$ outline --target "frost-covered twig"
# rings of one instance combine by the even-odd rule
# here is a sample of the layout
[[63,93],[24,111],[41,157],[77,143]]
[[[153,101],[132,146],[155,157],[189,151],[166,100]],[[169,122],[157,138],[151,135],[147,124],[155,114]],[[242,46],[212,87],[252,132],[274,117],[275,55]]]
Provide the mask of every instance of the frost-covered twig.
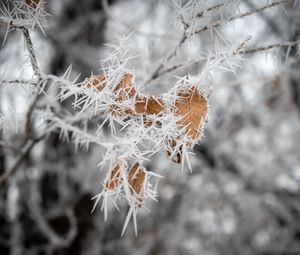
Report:
[[2,2],[2,4],[0,7],[0,25],[7,25],[7,33],[12,30],[17,29],[29,28],[33,28],[38,25],[43,32],[42,24],[44,23],[45,19],[49,14],[44,10],[44,1],[42,0],[38,1],[37,4],[33,5],[27,3],[23,0],[16,0],[12,1],[6,1],[6,4]]
[[34,138],[33,136],[33,132],[32,127],[33,129],[32,116],[38,101],[41,97],[42,95],[38,89],[35,94],[33,98],[31,103],[30,104],[26,114],[25,129],[25,136],[26,136],[25,140],[23,144],[25,144],[27,138],[30,139]]
[[32,67],[33,70],[35,75],[38,77],[42,76],[41,75],[41,72],[39,68],[36,56],[34,51],[33,46],[32,40],[30,36],[29,31],[27,28],[23,28],[21,29],[25,40],[25,42],[29,55]]
[[271,44],[264,46],[257,46],[252,48],[248,48],[242,49],[237,52],[237,54],[251,54],[259,52],[265,51],[276,48],[289,47],[295,46],[300,44],[300,40],[296,41],[293,41],[283,42]]
[[17,79],[13,80],[0,80],[0,85],[13,85],[17,84],[25,86],[26,85],[30,85],[35,86],[37,82],[32,80],[26,80]]
[[38,80],[36,84],[35,94],[34,95],[26,113],[25,125],[24,130],[25,134],[24,140],[20,147],[26,147],[25,150],[16,161],[14,165],[3,174],[0,178],[0,184],[6,180],[10,176],[15,172],[30,153],[35,144],[39,142],[44,136],[38,137],[34,137],[33,132],[33,122],[32,117],[39,99],[43,96],[42,91],[45,83],[42,78],[42,73],[38,65],[36,56],[34,51],[34,47],[30,35],[29,31],[26,27],[21,27],[22,34],[25,40],[25,44],[29,55],[30,61],[34,74],[37,76]]

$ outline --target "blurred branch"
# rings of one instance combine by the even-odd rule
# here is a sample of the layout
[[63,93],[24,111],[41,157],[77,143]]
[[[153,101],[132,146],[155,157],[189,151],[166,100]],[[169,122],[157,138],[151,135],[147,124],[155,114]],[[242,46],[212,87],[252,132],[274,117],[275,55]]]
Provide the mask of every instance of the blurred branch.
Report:
[[276,1],[253,10],[236,15],[234,15],[226,19],[221,19],[211,24],[203,26],[202,28],[196,30],[192,33],[187,33],[186,30],[183,34],[181,39],[174,49],[171,52],[165,59],[152,73],[152,74],[148,80],[144,83],[144,85],[156,79],[161,75],[161,71],[164,67],[165,65],[164,63],[167,62],[177,55],[177,52],[190,36],[215,28],[216,28],[229,22],[249,16],[253,14],[261,12],[265,10],[282,4],[294,0],[279,0],[281,1]]
[[42,94],[38,89],[30,104],[26,114],[25,131],[26,138],[22,145],[22,146],[25,144],[27,139],[31,139],[33,138],[32,121],[32,116],[38,101],[42,95]]
[[0,24],[2,25],[6,25],[10,27],[15,29],[20,28],[20,29],[24,28],[24,21],[27,21],[24,19],[25,20],[21,19],[15,20],[6,18],[4,17],[0,17]]
[[4,173],[0,178],[0,185],[4,183],[8,178],[16,172],[25,159],[29,156],[32,149],[36,144],[45,137],[43,136],[36,138],[33,136],[32,123],[32,116],[37,104],[37,103],[43,94],[41,93],[42,91],[44,81],[43,81],[41,72],[38,65],[36,56],[33,48],[33,44],[28,29],[24,27],[20,27],[22,32],[25,40],[25,44],[28,52],[32,68],[34,73],[38,78],[36,85],[36,91],[34,97],[33,97],[26,114],[25,129],[25,138],[23,142],[20,147],[27,147],[23,153],[19,157],[13,165],[6,171]]
[[36,84],[37,83],[31,80],[21,80],[15,79],[17,80],[0,80],[0,85],[4,85],[6,84],[11,85],[15,84],[26,85],[31,85],[35,86]]
[[[224,6],[226,4],[224,3],[221,3],[217,4],[208,8],[205,10],[198,13],[194,16],[193,15],[192,19],[196,18],[197,19],[202,18],[205,13],[210,12],[214,10],[216,10]],[[190,24],[185,21],[182,15],[180,15],[182,24],[184,25],[185,29],[189,28],[190,26]]]
[[[268,16],[264,13],[260,13],[260,16],[265,20],[268,27],[271,28],[271,31],[278,35],[280,34],[280,31],[278,25],[276,23],[276,19],[273,18]],[[250,8],[252,9],[256,7],[255,3],[252,1],[248,0],[244,0],[245,4]]]
[[247,12],[241,13],[242,14],[232,16],[226,19],[222,19],[213,23],[209,25],[206,25],[199,29],[194,32],[193,34],[197,34],[210,29],[218,27],[223,24],[226,23],[239,19],[249,16],[253,14],[261,12],[265,10],[282,4],[294,0],[281,0],[279,1],[275,1],[269,4],[265,5],[261,7]]
[[[23,162],[29,155],[33,147],[40,141],[45,137],[41,137],[31,141],[25,150],[19,157],[13,165],[6,171],[0,177],[0,185],[3,185],[6,180],[12,175],[16,172]],[[27,137],[26,144],[29,139]]]
[[12,144],[2,141],[0,141],[0,146],[6,149],[8,149],[20,154],[22,153],[22,150],[21,150],[17,147]]
[[251,48],[243,50],[239,50],[237,53],[238,54],[250,54],[264,51],[276,48],[286,47],[290,47],[298,45],[300,42],[300,40],[296,41],[293,41],[278,43],[268,45],[264,46],[254,47],[256,48]]
[[68,233],[62,237],[56,233],[48,223],[47,219],[45,217],[41,207],[40,208],[41,200],[41,195],[35,182],[30,185],[31,191],[31,195],[29,201],[29,206],[31,213],[43,234],[49,239],[51,245],[55,247],[55,248],[60,247],[68,247],[73,240],[76,236],[78,230],[77,227],[77,221],[73,210],[70,208],[65,209],[65,214],[68,219],[70,226]]
[[[277,48],[290,47],[300,44],[300,40],[296,41],[293,41],[283,42],[271,44],[264,46],[259,46],[251,48],[243,49],[240,47],[231,54],[234,55],[239,55],[252,54],[261,52]],[[160,71],[158,76],[152,79],[153,80],[157,79],[160,77],[180,68],[186,67],[190,65],[193,65],[201,63],[205,63],[208,59],[201,59],[201,60],[189,62],[185,62],[177,64]],[[211,60],[217,59],[216,58],[216,57],[212,57]]]

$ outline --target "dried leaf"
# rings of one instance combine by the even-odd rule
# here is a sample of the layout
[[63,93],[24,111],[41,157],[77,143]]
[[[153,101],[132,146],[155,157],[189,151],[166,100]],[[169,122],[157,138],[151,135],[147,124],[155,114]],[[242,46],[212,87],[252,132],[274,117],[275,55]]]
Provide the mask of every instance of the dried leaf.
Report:
[[106,76],[102,75],[92,75],[92,76],[85,80],[84,85],[89,88],[95,88],[98,92],[102,91],[106,85],[106,80],[107,80]]
[[166,108],[165,102],[160,97],[148,96],[139,96],[136,98],[135,107],[135,113],[138,114],[142,114],[143,116],[143,121],[144,127],[149,127],[153,125],[155,123],[149,118],[147,118],[147,116],[152,115],[161,115],[165,112]]
[[183,116],[177,123],[178,129],[184,129],[186,134],[194,141],[198,140],[202,136],[201,128],[205,121],[207,117],[208,108],[208,104],[207,100],[203,95],[199,89],[193,86],[187,90],[180,89],[177,93],[177,98],[174,104],[173,111],[176,116]]
[[112,168],[110,172],[110,176],[109,177],[105,184],[105,188],[111,190],[113,190],[117,188],[120,184],[122,180],[122,178],[120,176],[120,164],[118,163],[116,163]]
[[166,111],[166,107],[165,102],[160,97],[148,96],[141,96],[137,97],[135,105],[135,111],[137,114],[152,115],[159,115]]
[[116,103],[111,104],[109,109],[112,115],[116,117],[125,117],[134,115],[133,111],[130,107],[126,106],[126,107],[121,105],[124,101],[135,97],[137,92],[136,91],[135,87],[133,86],[132,81],[133,75],[126,72],[119,84],[113,89],[113,93],[116,95],[115,99],[114,99]]
[[127,179],[128,177],[128,181],[133,191],[134,189],[135,193],[139,195],[139,200],[140,202],[143,201],[143,195],[142,188],[144,184],[146,175],[144,168],[137,162],[129,169]]
[[120,82],[113,90],[116,96],[116,101],[123,101],[127,99],[135,97],[137,92],[132,82],[133,75],[128,73],[125,73],[121,81]]
[[[178,129],[183,130],[186,135],[190,138],[190,140],[187,145],[191,148],[196,140],[198,140],[202,135],[202,127],[207,117],[208,108],[208,104],[207,100],[203,95],[199,89],[194,86],[187,89],[180,88],[177,92],[177,97],[171,110],[175,116],[181,116],[180,120],[176,122]],[[170,139],[166,141],[168,147],[167,152],[168,156],[171,157],[171,160],[176,163],[181,163],[182,157],[182,145],[178,147],[178,141],[183,138],[179,137],[177,138]]]

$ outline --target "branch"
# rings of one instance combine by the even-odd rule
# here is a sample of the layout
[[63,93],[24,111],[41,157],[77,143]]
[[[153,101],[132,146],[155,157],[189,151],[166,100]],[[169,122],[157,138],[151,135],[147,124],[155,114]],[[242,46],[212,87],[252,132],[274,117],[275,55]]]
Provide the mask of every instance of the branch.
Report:
[[24,38],[25,38],[25,42],[27,49],[29,53],[30,60],[34,73],[37,77],[41,77],[41,73],[38,65],[37,60],[35,53],[33,49],[33,44],[30,36],[29,31],[27,28],[23,27],[24,28],[21,28]]
[[[197,19],[202,18],[205,13],[210,12],[214,10],[218,9],[224,6],[226,4],[224,3],[220,3],[218,4],[217,4],[208,8],[205,10],[198,13],[194,16],[193,15],[192,19]],[[180,15],[181,19],[182,22],[185,28],[186,29],[190,27],[190,24],[184,21],[184,19],[182,15]]]
[[24,19],[20,19],[16,20],[17,19],[11,19],[3,17],[0,17],[0,24],[8,26],[14,29],[20,28],[20,29],[24,28],[24,23],[28,20]]
[[29,155],[32,149],[39,141],[43,139],[43,137],[35,138],[33,137],[32,124],[32,116],[35,109],[37,103],[43,94],[41,92],[43,85],[42,74],[38,66],[38,65],[35,53],[33,49],[33,44],[28,29],[23,27],[21,30],[25,39],[26,47],[29,53],[30,60],[34,73],[38,78],[36,85],[36,92],[30,104],[26,114],[25,129],[25,137],[24,141],[20,147],[22,148],[27,145],[28,145],[24,152],[19,157],[16,161],[14,165],[3,174],[0,178],[0,185],[6,181],[10,176],[16,172],[22,163]]
[[268,50],[275,48],[288,47],[290,47],[298,45],[300,42],[300,40],[296,41],[292,41],[279,43],[272,44],[265,46],[260,46],[255,48],[251,48],[243,50],[240,50],[236,53],[241,54],[251,54]]
[[40,89],[38,89],[27,111],[26,116],[25,129],[25,133],[26,137],[24,142],[23,142],[22,146],[26,144],[26,140],[28,139],[32,139],[33,138],[32,121],[32,116],[35,109],[36,105],[38,101],[41,97],[43,95],[40,91]]
[[35,86],[37,82],[30,80],[21,80],[15,79],[17,80],[0,80],[0,85],[5,84],[11,85],[15,84],[26,85],[31,85]]

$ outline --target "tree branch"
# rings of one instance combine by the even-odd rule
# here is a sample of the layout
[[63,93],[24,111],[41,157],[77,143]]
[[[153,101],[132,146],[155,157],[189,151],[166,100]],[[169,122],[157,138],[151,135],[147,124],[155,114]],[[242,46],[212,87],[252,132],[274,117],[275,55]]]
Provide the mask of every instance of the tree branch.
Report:
[[23,27],[21,30],[25,39],[25,42],[29,55],[32,67],[33,70],[35,75],[40,78],[41,77],[41,73],[38,65],[36,56],[34,51],[33,46],[32,40],[30,36],[29,31],[27,28]]
[[300,40],[296,41],[294,41],[284,42],[272,44],[265,46],[261,46],[253,48],[251,48],[243,50],[239,50],[237,53],[238,54],[251,54],[268,50],[276,48],[286,47],[290,47],[298,45],[300,42]]

